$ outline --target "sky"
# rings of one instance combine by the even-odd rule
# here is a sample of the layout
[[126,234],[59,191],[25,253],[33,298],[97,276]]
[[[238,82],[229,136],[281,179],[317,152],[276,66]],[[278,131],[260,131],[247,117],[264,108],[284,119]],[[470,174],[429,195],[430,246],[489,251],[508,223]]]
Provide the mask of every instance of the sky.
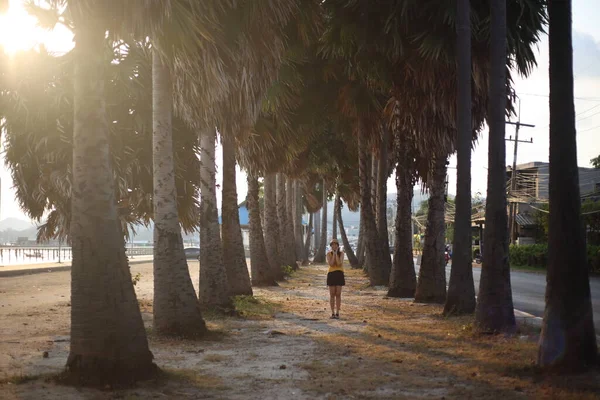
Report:
[[[573,0],[573,49],[575,81],[575,101],[577,130],[578,160],[580,167],[591,167],[590,160],[600,154],[600,23],[600,8],[595,0]],[[547,162],[549,158],[549,126],[548,95],[549,91],[548,72],[548,36],[544,36],[538,47],[537,54],[538,67],[527,77],[515,76],[515,90],[521,102],[520,122],[535,125],[534,129],[522,127],[519,133],[519,140],[528,140],[533,139],[533,143],[519,143],[518,148],[517,164],[538,161]],[[40,42],[44,43],[49,50],[58,53],[62,53],[72,48],[72,34],[65,28],[60,26],[50,33],[35,26],[35,19],[28,17],[22,6],[22,0],[10,0],[9,17],[0,17],[0,41],[8,51],[30,47]],[[480,193],[485,197],[487,181],[487,130],[484,129],[472,153],[472,194]],[[1,196],[0,205],[0,219],[11,217],[28,219],[14,199],[14,192],[9,170],[0,159]],[[456,156],[452,156],[450,160],[449,177],[449,193],[456,193]],[[245,198],[247,190],[246,175],[238,169],[237,179],[238,197],[241,201]],[[512,165],[514,142],[506,142],[506,165]],[[217,144],[217,183],[221,182],[220,166],[221,162],[220,146]],[[388,182],[388,192],[395,192],[395,181],[393,175]],[[506,135],[514,137],[514,126],[507,124]],[[220,205],[220,190],[216,194]]]

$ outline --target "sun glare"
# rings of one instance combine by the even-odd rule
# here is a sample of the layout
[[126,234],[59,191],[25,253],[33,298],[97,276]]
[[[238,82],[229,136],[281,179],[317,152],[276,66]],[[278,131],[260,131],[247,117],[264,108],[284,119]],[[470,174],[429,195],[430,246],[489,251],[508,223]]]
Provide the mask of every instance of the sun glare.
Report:
[[38,43],[39,33],[37,28],[35,19],[27,14],[24,10],[12,8],[4,15],[0,15],[0,44],[8,54],[13,54],[20,50],[26,50],[32,48]]
[[24,10],[20,1],[13,0],[7,13],[0,16],[0,45],[8,55],[12,55],[17,52],[31,49],[40,44],[44,44],[50,51],[61,52],[69,51],[72,47],[72,34],[64,26],[58,26],[52,31],[47,31],[37,26],[37,21]]

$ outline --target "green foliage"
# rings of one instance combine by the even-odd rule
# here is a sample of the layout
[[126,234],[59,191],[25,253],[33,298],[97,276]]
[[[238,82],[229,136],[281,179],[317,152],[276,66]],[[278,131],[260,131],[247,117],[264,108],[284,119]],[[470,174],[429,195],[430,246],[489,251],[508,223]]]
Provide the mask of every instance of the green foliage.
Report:
[[281,268],[284,276],[288,277],[293,275],[294,271],[293,267],[289,265],[282,265]]
[[532,245],[511,245],[509,249],[509,254],[510,264],[514,266],[532,266],[545,268],[548,260],[547,254],[548,248],[547,244],[536,244]]
[[600,168],[600,154],[599,156],[590,160],[590,161],[594,168]]
[[132,283],[135,287],[140,280],[142,276],[142,274],[138,272],[132,278]]
[[[600,202],[587,199],[582,202],[581,209],[584,224],[587,228],[587,236],[588,244],[595,245],[600,245]],[[535,216],[537,223],[542,227],[542,232],[541,237],[535,239],[547,240],[549,217],[549,207],[547,203],[538,207],[540,209],[536,212]]]
[[[548,262],[548,244],[535,244],[533,245],[511,245],[509,251],[510,264],[513,266],[527,266],[545,269]],[[590,272],[596,273],[600,273],[600,246],[596,245],[588,245],[587,249],[588,267]]]
[[249,295],[240,295],[233,298],[234,307],[238,315],[249,318],[262,318],[266,317],[270,318],[273,314],[279,310],[279,305],[260,298]]

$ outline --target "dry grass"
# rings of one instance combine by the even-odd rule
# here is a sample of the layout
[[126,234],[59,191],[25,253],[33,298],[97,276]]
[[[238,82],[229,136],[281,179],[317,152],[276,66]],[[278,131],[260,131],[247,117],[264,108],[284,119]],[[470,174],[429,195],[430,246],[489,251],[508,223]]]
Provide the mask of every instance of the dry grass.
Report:
[[[521,326],[517,336],[479,335],[472,330],[473,317],[444,318],[441,314],[442,306],[417,304],[409,301],[384,297],[384,292],[364,287],[365,278],[360,270],[346,270],[347,284],[343,294],[342,315],[342,328],[325,334],[314,333],[320,347],[316,357],[301,364],[310,375],[310,379],[302,384],[303,389],[318,394],[332,393],[341,396],[351,394],[360,398],[407,398],[436,396],[450,398],[537,398],[584,399],[599,398],[600,374],[596,371],[579,378],[547,376],[535,367],[539,327]],[[309,297],[296,296],[285,302],[283,311],[302,315],[312,305]],[[303,269],[284,287],[288,288],[319,279],[315,270]]]

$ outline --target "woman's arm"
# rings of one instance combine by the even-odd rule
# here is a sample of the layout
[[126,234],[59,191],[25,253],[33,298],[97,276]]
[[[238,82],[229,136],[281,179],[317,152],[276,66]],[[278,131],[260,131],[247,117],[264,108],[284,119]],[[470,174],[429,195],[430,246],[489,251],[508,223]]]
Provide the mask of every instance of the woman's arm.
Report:
[[334,266],[335,264],[335,260],[334,255],[332,251],[329,251],[326,255],[326,259],[328,263],[329,266]]
[[340,251],[339,258],[339,265],[343,265],[344,258],[345,254],[343,251]]

